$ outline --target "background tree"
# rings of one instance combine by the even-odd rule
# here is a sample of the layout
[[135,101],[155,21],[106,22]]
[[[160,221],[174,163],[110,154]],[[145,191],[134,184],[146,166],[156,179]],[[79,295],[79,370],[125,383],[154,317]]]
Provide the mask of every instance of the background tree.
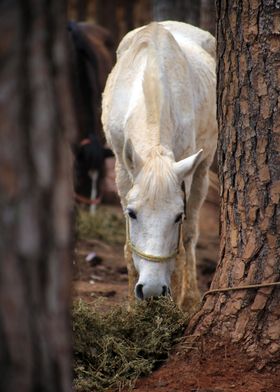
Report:
[[[219,138],[218,153],[221,189],[221,232],[220,259],[211,289],[271,282],[280,281],[280,207],[279,203],[280,187],[280,143],[279,134],[280,124],[279,89],[280,83],[279,60],[280,2],[253,0],[233,1],[217,0],[218,82],[218,110]],[[255,358],[259,368],[271,361],[280,361],[280,287],[276,286],[265,288],[210,294],[201,310],[192,321],[192,331],[199,334],[208,332],[226,339],[241,343],[249,355]]]
[[176,20],[186,22],[202,28],[209,31],[215,35],[215,0],[143,0],[139,1],[133,0],[120,0],[116,1],[106,0],[68,0],[68,19],[78,21],[87,21],[99,24],[101,26],[106,28],[110,31],[115,42],[115,49],[124,35],[132,29],[148,23],[153,20]]
[[200,14],[201,0],[192,1],[188,0],[152,0],[153,10],[153,19],[157,21],[166,20],[175,20],[184,22],[189,23],[198,27],[200,23]]
[[215,2],[214,0],[201,0],[200,19],[200,27],[205,30],[210,32],[211,34],[215,36],[216,21]]
[[0,391],[71,391],[71,327],[69,313],[71,276],[70,272],[71,260],[69,249],[70,234],[69,229],[70,209],[72,197],[68,173],[71,169],[68,158],[68,138],[75,133],[70,96],[65,47],[66,21],[63,1],[50,0],[47,4],[41,0],[21,1],[7,0],[0,3],[0,34],[1,38],[0,55],[0,81],[1,85],[0,108],[0,324]]

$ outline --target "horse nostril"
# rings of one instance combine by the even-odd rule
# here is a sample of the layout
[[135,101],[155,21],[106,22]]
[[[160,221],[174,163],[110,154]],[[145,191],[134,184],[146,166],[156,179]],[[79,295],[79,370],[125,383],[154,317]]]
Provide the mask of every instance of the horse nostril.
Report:
[[162,291],[162,295],[165,296],[169,295],[170,294],[170,290],[167,286],[163,286],[162,288],[163,290]]
[[135,292],[136,292],[137,299],[138,298],[142,300],[144,299],[143,288],[143,284],[137,284]]

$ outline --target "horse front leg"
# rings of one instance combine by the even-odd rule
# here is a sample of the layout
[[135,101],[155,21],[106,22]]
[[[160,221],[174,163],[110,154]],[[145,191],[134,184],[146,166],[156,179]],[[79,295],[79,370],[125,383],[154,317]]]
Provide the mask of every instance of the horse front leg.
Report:
[[175,267],[171,277],[171,291],[173,300],[180,306],[182,287],[183,281],[184,267],[186,258],[185,249],[183,244],[182,231],[181,231],[180,235],[179,252],[176,258],[175,263]]
[[199,166],[194,174],[189,198],[187,204],[186,219],[184,223],[184,230],[183,241],[186,254],[186,258],[183,270],[183,277],[181,297],[179,304],[181,308],[191,313],[196,310],[201,298],[197,283],[196,259],[195,250],[199,232],[198,226],[199,222],[199,212],[207,193],[208,185],[208,166],[203,161]]
[[[96,170],[88,172],[90,177],[91,177],[91,183],[92,181],[91,188],[91,194],[90,199],[91,201],[95,201],[97,199],[98,189],[98,178],[99,174],[97,170]],[[96,211],[96,204],[91,204],[90,207],[90,214],[95,215]]]

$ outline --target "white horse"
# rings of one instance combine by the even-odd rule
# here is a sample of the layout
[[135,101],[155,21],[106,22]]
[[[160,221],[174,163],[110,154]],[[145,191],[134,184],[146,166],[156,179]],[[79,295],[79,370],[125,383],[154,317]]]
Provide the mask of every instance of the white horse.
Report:
[[[128,264],[130,297],[134,294],[140,299],[172,293],[181,307],[192,308],[200,299],[196,277],[195,250],[198,234],[198,222],[199,210],[206,195],[208,184],[208,171],[215,152],[217,135],[216,112],[215,37],[202,30],[183,23],[167,21],[148,25],[128,33],[120,43],[117,53],[117,62],[107,81],[103,97],[103,107],[102,120],[107,140],[116,155],[116,181],[124,212],[127,217],[127,238],[125,252]],[[183,244],[186,252],[183,258]]]

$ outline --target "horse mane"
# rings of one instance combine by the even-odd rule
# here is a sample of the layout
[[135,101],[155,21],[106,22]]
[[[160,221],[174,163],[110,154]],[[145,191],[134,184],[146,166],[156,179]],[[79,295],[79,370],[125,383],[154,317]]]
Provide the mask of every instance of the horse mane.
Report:
[[172,165],[172,159],[166,154],[165,149],[159,145],[152,148],[138,176],[137,181],[139,185],[140,198],[151,205],[153,205],[161,200],[167,198],[172,194],[174,194],[174,189],[178,184],[178,179]]
[[162,57],[162,51],[166,41],[168,40],[176,43],[172,35],[161,25],[155,22],[151,22],[148,26],[136,33],[132,40],[130,48],[127,51],[129,62],[129,67],[138,65],[138,56],[142,56],[144,50],[147,58],[142,83],[143,92],[145,100],[146,114],[146,120],[147,126],[155,137],[156,144],[160,144],[160,130],[170,122],[171,118],[171,103],[168,99],[168,89],[165,87],[163,79],[164,69],[164,60]]
[[161,199],[167,198],[174,193],[174,189],[178,184],[178,179],[173,169],[171,157],[164,147],[161,144],[161,131],[166,128],[168,129],[172,121],[172,102],[170,102],[167,82],[164,78],[165,71],[164,56],[165,51],[169,50],[170,44],[178,45],[172,35],[161,25],[155,22],[149,25],[135,34],[130,45],[124,52],[125,61],[124,62],[129,69],[137,69],[140,59],[146,58],[146,62],[143,75],[142,86],[145,101],[146,113],[146,125],[150,132],[152,145],[137,179],[139,186],[140,198],[149,204],[153,205]]

